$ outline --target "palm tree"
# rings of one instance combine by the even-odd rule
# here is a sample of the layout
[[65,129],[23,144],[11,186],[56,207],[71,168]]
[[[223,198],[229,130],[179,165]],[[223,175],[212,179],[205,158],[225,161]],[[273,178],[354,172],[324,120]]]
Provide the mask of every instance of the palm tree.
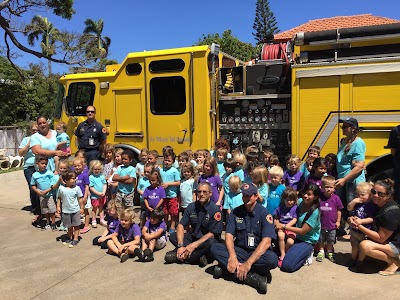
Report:
[[91,19],[87,19],[84,23],[86,27],[83,32],[86,37],[86,47],[85,51],[88,58],[95,58],[95,62],[99,58],[104,58],[107,56],[109,47],[111,43],[111,38],[102,35],[104,24],[103,18],[97,21]]
[[[41,45],[42,53],[50,57],[56,53],[55,48],[55,43],[57,39],[57,35],[59,34],[59,30],[55,28],[51,22],[45,17],[39,15],[35,15],[32,19],[31,23],[25,27],[25,34],[28,38],[28,42],[32,47],[36,41],[41,37]],[[50,76],[52,73],[51,65],[51,61],[48,59],[48,75]]]

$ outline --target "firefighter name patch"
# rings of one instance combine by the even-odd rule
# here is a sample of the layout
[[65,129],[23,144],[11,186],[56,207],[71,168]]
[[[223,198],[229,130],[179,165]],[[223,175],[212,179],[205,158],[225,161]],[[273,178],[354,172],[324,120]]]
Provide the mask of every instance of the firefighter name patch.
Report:
[[266,220],[271,224],[273,223],[273,218],[271,214],[269,214],[266,216]]
[[221,219],[221,213],[220,212],[216,212],[214,215],[214,219],[217,221],[220,221]]

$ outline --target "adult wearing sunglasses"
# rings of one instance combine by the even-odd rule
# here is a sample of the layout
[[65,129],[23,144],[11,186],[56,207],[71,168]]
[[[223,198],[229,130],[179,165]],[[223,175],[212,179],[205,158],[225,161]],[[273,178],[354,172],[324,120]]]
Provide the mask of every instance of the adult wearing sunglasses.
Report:
[[[175,249],[166,253],[165,258],[166,263],[186,262],[192,264],[198,264],[202,267],[206,266],[210,258],[210,249],[212,245],[217,243],[220,239],[222,231],[222,220],[220,208],[211,200],[212,190],[209,182],[202,182],[198,184],[197,192],[197,201],[190,203],[183,213],[183,216],[177,227],[175,232],[170,235],[170,241],[175,247]],[[190,229],[185,233],[185,229],[189,226]]]
[[[364,171],[366,146],[364,141],[358,136],[360,129],[358,125],[358,121],[354,118],[348,118],[344,119],[340,119],[338,123],[342,123],[342,132],[345,137],[341,140],[341,144],[338,151],[336,165],[337,167],[338,177],[335,183],[336,193],[340,197],[345,208],[349,202],[356,198],[356,186],[358,183],[365,182],[365,175]],[[345,233],[344,226],[348,217],[348,213],[347,209],[342,209],[342,226],[338,231],[337,236],[343,236],[346,240],[351,237]]]
[[89,167],[90,161],[99,159],[102,148],[106,142],[106,132],[104,128],[95,118],[96,114],[96,110],[94,106],[88,106],[86,109],[86,113],[87,119],[79,124],[78,125],[75,131],[78,141],[78,148],[85,150],[86,163]]
[[363,224],[358,224],[357,220],[351,221],[351,226],[357,229],[367,235],[369,239],[365,240],[360,243],[360,250],[366,255],[379,260],[384,261],[388,264],[387,268],[379,272],[380,275],[387,276],[396,275],[400,274],[399,268],[400,264],[399,258],[400,252],[400,207],[393,199],[393,181],[389,179],[377,181],[371,191],[373,202],[377,205],[379,209],[374,219],[374,223],[376,227],[377,231],[366,228]]
[[30,195],[31,209],[31,213],[37,213],[40,208],[39,199],[36,193],[32,189],[30,184],[32,175],[35,171],[35,155],[32,151],[30,143],[31,136],[37,132],[38,126],[36,121],[32,121],[27,129],[28,135],[23,138],[19,146],[18,153],[19,155],[24,157],[24,163],[23,167],[24,171],[24,175],[29,187]]

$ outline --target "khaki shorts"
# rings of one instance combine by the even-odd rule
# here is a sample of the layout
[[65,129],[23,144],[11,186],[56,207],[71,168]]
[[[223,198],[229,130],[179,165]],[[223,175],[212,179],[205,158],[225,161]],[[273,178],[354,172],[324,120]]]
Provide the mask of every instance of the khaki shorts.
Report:
[[134,193],[135,192],[128,194],[123,193],[119,191],[118,191],[116,195],[116,201],[122,204],[123,207],[126,208],[133,207]]
[[39,199],[40,199],[40,203],[41,213],[44,214],[52,214],[56,212],[56,207],[53,196],[45,197],[40,196]]

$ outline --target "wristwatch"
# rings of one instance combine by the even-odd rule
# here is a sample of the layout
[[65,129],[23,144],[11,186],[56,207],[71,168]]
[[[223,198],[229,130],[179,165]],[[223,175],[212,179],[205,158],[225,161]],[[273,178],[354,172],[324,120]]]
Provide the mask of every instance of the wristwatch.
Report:
[[180,248],[184,246],[183,244],[177,244],[177,248]]
[[286,223],[283,227],[284,231],[286,229],[286,225],[287,225]]

